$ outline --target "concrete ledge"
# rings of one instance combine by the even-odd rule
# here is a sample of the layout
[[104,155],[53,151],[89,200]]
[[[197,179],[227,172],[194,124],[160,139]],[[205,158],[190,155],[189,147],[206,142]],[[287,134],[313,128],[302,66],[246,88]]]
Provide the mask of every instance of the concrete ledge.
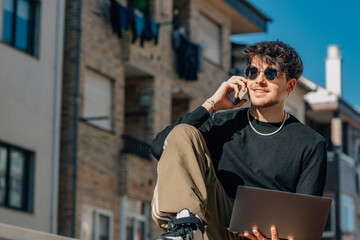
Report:
[[14,226],[5,224],[0,224],[0,240],[75,240],[72,238],[62,237],[62,236],[46,233],[29,229]]

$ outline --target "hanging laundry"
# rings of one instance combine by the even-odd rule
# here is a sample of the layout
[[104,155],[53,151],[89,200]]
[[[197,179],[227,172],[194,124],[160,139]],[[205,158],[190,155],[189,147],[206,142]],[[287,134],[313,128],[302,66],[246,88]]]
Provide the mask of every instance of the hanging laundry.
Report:
[[141,37],[145,28],[145,23],[144,14],[140,11],[136,9],[132,9],[133,15],[132,28],[133,34],[132,43],[134,43],[138,37]]
[[198,58],[198,65],[197,63],[198,68],[197,71],[200,72],[204,72],[204,66],[203,61],[204,57],[203,56],[204,50],[202,46],[201,45],[197,45],[199,46],[198,51],[198,55],[197,60]]
[[136,9],[134,11],[135,18],[135,22],[136,32],[137,36],[141,36],[142,35],[145,28],[145,21],[144,14],[140,11]]
[[185,70],[184,79],[189,81],[193,81],[199,79],[197,78],[198,66],[198,56],[199,46],[189,41],[188,41],[187,45],[188,44],[185,55]]
[[197,44],[191,42],[185,35],[185,28],[181,27],[172,31],[171,36],[172,46],[176,53],[175,68],[178,74],[179,78],[182,78],[188,81],[192,81],[197,80],[197,73],[203,70],[203,52],[201,46]]
[[140,46],[142,47],[144,46],[144,42],[145,40],[149,41],[153,39],[153,36],[151,26],[151,18],[149,16],[145,16],[144,19],[144,30],[141,36],[141,41]]
[[116,0],[111,0],[110,15],[110,19],[113,31],[115,33],[120,37],[121,37],[121,27],[119,19],[119,7],[120,7]]
[[155,45],[156,44],[158,43],[159,28],[159,24],[153,21],[151,21],[151,29]]
[[152,21],[150,17],[149,16],[145,16],[145,21],[144,25],[145,25],[144,31],[141,40],[141,46],[145,45],[144,44],[144,41],[150,41],[154,39],[154,43],[157,44],[158,42],[158,35],[159,29],[158,31],[159,26],[160,25],[153,21]]
[[174,29],[171,33],[171,40],[173,49],[177,50],[180,46],[180,37],[181,35],[185,35],[185,28],[183,27],[178,27],[180,28]]
[[121,5],[115,0],[111,0],[110,14],[110,18],[112,26],[113,32],[115,32],[121,39],[122,35],[122,29],[127,30],[128,30],[129,26],[129,22],[128,11],[126,7],[124,7]]
[[132,0],[134,8],[138,9],[145,14],[148,14],[149,12],[149,0]]
[[128,19],[129,29],[132,31],[133,35],[136,33],[135,24],[135,19],[134,8],[132,7],[128,7],[127,10],[128,15]]
[[128,10],[127,8],[120,5],[119,6],[120,23],[120,24],[122,28],[122,29],[127,30],[129,29],[129,21]]
[[185,80],[192,81],[197,80],[198,58],[198,52],[199,46],[195,44],[188,40],[185,36],[181,34],[179,37],[180,39],[180,43],[179,47],[176,51],[177,55],[177,69],[179,77],[180,78],[184,78]]
[[[144,41],[149,41],[154,40],[155,45],[158,43],[159,29],[159,24],[151,20],[150,16],[146,15],[138,9],[133,7],[135,5],[130,3],[130,7],[125,7],[120,4],[117,0],[111,0],[110,11],[110,21],[112,26],[113,32],[117,34],[121,39],[122,35],[122,30],[126,30],[130,29],[133,33],[131,42],[134,43],[138,37],[140,40],[140,44],[143,48],[144,44]],[[145,7],[142,1],[135,1],[136,6],[140,6]]]

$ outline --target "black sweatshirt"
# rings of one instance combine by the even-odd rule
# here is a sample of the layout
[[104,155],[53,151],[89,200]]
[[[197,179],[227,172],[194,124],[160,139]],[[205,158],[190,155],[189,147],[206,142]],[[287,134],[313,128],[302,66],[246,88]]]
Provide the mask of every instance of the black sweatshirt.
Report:
[[[292,115],[287,119],[281,131],[271,136],[262,136],[254,132],[249,125],[247,117],[247,109],[235,110],[217,113],[214,119],[209,118],[209,112],[202,106],[187,114],[160,132],[152,143],[151,150],[154,156],[159,160],[162,154],[164,141],[171,130],[178,124],[185,123],[198,128],[204,137],[208,147],[218,177],[229,197],[234,199],[237,186],[242,185],[276,190],[322,196],[326,181],[327,158],[326,142],[322,136],[300,122]],[[250,120],[255,129],[262,133],[271,133],[280,127],[281,123],[266,123],[257,120],[250,116]]]

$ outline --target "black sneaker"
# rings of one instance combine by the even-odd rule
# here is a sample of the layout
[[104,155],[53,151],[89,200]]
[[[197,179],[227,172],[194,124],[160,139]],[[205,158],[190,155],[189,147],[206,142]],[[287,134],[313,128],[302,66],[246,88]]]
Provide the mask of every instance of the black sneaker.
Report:
[[201,220],[197,215],[193,214],[192,215],[188,209],[184,209],[178,212],[176,217],[170,220],[168,224],[168,229],[169,231],[154,239],[155,240],[203,240],[203,235],[204,229],[203,224]]

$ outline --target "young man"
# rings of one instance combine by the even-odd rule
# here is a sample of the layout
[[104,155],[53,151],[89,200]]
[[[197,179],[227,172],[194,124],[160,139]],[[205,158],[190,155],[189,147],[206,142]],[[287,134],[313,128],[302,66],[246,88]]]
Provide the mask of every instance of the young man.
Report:
[[[152,153],[158,160],[158,178],[152,205],[152,215],[157,224],[168,231],[156,239],[238,239],[244,237],[255,240],[264,238],[258,229],[253,229],[253,233],[242,233],[238,235],[227,231],[237,186],[242,185],[291,192],[315,195],[322,195],[326,180],[326,141],[317,133],[301,123],[293,116],[284,111],[286,98],[294,89],[303,69],[302,61],[294,49],[281,41],[261,42],[249,47],[246,52],[247,58],[246,78],[235,75],[222,84],[214,94],[193,112],[187,114],[158,134],[152,145]],[[226,110],[242,106],[246,100],[242,100],[235,106],[228,95],[235,90],[235,97],[247,88],[251,105],[250,109],[232,110],[214,114],[215,110]],[[275,225],[271,230],[273,239],[278,239]]]

